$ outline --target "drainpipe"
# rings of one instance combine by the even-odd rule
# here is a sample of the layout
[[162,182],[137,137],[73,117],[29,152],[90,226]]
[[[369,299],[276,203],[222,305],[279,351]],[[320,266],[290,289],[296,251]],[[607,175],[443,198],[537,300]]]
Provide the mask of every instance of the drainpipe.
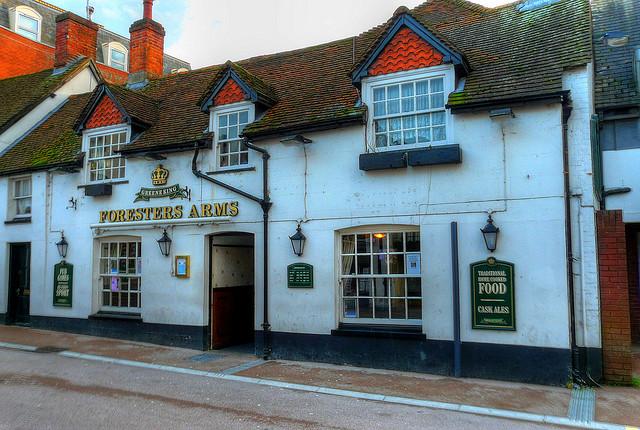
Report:
[[198,170],[197,165],[197,160],[199,152],[199,148],[196,144],[194,155],[192,161],[192,173],[197,177],[205,180],[251,200],[257,203],[261,206],[263,213],[263,309],[263,360],[269,360],[272,351],[271,344],[270,327],[268,311],[268,237],[269,218],[268,214],[272,204],[269,198],[268,191],[268,161],[270,157],[269,153],[264,149],[255,145],[245,138],[244,143],[248,148],[260,153],[262,155],[263,179],[263,189],[262,198],[253,195],[207,175]]
[[565,215],[566,249],[567,280],[570,317],[570,325],[572,381],[581,385],[586,385],[580,367],[580,356],[576,338],[576,323],[574,285],[572,232],[571,217],[571,203],[570,182],[569,159],[568,136],[568,121],[571,115],[572,108],[566,95],[562,99],[562,136],[563,158],[564,194]]

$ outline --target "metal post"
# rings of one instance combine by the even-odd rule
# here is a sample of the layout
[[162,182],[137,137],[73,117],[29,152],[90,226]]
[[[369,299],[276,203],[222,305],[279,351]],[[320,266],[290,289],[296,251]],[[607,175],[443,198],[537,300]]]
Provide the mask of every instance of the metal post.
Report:
[[461,377],[461,348],[460,325],[460,295],[459,276],[458,239],[457,222],[451,222],[451,236],[452,276],[453,298],[453,314],[454,336],[453,365],[453,372],[455,377]]

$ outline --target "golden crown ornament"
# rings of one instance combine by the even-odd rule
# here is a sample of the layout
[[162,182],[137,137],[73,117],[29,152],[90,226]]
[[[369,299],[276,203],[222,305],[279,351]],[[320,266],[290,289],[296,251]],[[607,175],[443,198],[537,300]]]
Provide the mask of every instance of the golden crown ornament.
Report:
[[162,185],[166,185],[168,180],[169,174],[169,170],[165,169],[162,165],[159,165],[152,173],[151,177],[152,179],[152,184],[157,186]]

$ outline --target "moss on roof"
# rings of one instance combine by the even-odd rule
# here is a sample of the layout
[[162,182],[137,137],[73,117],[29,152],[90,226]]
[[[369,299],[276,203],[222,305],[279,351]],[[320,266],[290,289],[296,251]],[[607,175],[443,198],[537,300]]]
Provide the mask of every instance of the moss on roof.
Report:
[[64,70],[54,72],[53,68],[36,73],[0,80],[0,134],[8,128],[37,105],[53,93],[85,66],[89,63],[90,59],[78,59]]
[[0,158],[0,175],[6,175],[31,171],[58,166],[78,165],[80,158],[82,138],[74,132],[73,126],[76,119],[82,111],[89,100],[91,93],[75,96],[71,96],[61,107],[23,139],[5,152]]

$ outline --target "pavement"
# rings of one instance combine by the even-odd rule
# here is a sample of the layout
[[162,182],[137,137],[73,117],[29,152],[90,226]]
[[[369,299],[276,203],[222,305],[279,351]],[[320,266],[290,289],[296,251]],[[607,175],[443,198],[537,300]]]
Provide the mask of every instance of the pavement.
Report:
[[[139,371],[145,367],[179,373],[192,378],[213,379],[222,383],[249,383],[280,390],[291,389],[309,394],[326,393],[361,401],[376,400],[394,404],[424,406],[431,411],[465,411],[490,417],[505,417],[522,420],[516,425],[499,428],[522,428],[527,420],[589,428],[624,428],[628,426],[640,427],[640,389],[628,387],[604,387],[597,389],[589,407],[589,396],[578,397],[567,388],[474,379],[462,379],[421,374],[301,362],[258,360],[251,350],[244,347],[206,352],[111,339],[9,326],[0,326],[0,346],[25,346],[37,352],[63,352],[55,356],[62,359],[83,358],[111,366],[123,364],[127,367],[137,366]],[[577,417],[571,415],[570,411],[591,412]],[[479,428],[490,428],[483,423]],[[588,403],[576,402],[577,398]],[[0,373],[5,372],[3,363]]]

